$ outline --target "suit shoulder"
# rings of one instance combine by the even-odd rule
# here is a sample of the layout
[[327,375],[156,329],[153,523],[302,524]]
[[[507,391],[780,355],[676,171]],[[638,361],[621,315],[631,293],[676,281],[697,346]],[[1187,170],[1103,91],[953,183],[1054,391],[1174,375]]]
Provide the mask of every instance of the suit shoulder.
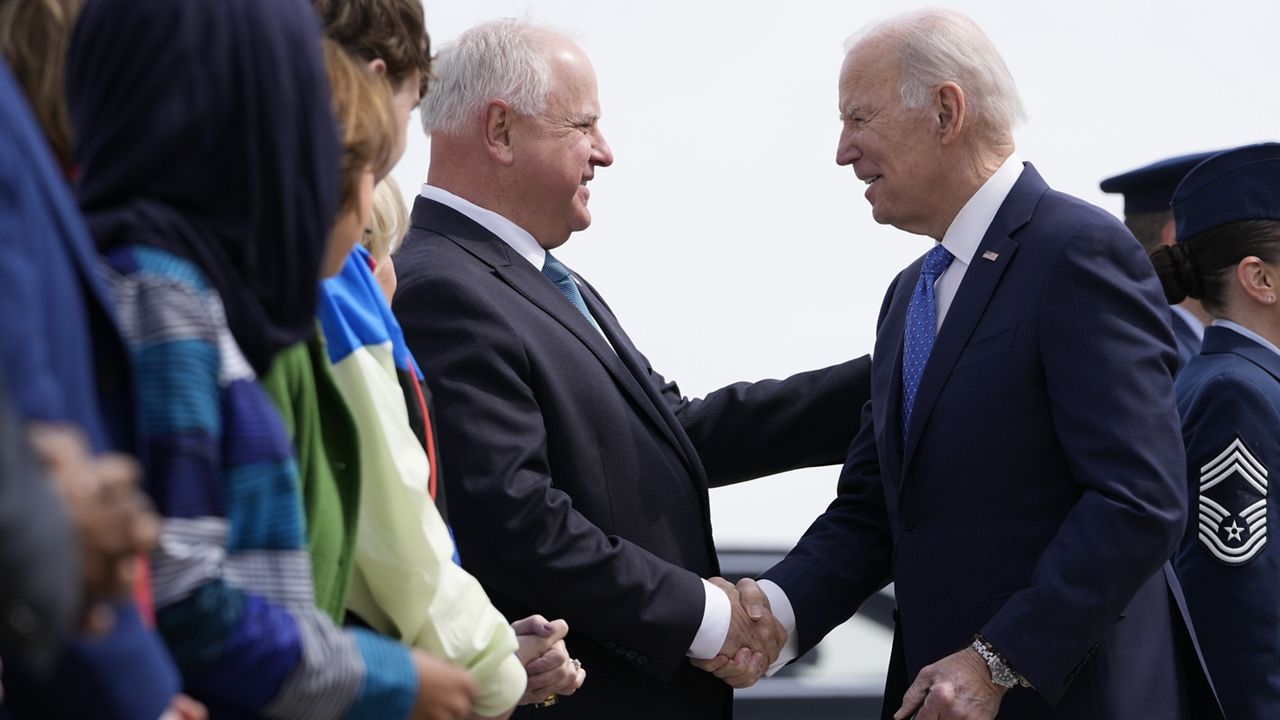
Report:
[[1270,397],[1280,401],[1280,384],[1269,374],[1251,362],[1233,353],[1217,353],[1210,355],[1196,355],[1175,380],[1175,390],[1181,403],[1207,400],[1244,394],[1261,397]]
[[412,233],[394,259],[398,285],[391,302],[392,311],[408,335],[422,328],[446,325],[474,327],[479,324],[504,328],[508,338],[517,336],[509,311],[495,294],[501,284],[489,266],[458,246],[447,237],[434,233],[424,233],[416,237]]
[[1050,189],[1045,194],[1036,212],[1037,216],[1043,215],[1045,220],[1066,223],[1065,227],[1071,227],[1078,234],[1122,239],[1128,242],[1136,242],[1132,235],[1119,219],[1104,209],[1071,195]]
[[1144,276],[1150,274],[1154,280],[1154,272],[1141,245],[1119,219],[1101,208],[1075,197],[1051,189],[1045,193],[1035,210],[1030,222],[1015,238],[1025,247],[1037,248],[1048,258],[1059,258],[1066,254],[1079,256],[1076,264],[1097,265],[1084,258],[1104,258],[1106,267],[1123,267],[1126,274]]
[[479,278],[491,275],[491,266],[480,260],[446,235],[427,229],[414,227],[409,232],[394,257],[398,287],[407,288],[422,282],[447,282],[454,280],[466,283],[476,283]]
[[394,257],[398,276],[409,269],[416,273],[447,269],[444,258],[461,253],[461,249],[445,235],[436,231],[418,226],[410,228]]

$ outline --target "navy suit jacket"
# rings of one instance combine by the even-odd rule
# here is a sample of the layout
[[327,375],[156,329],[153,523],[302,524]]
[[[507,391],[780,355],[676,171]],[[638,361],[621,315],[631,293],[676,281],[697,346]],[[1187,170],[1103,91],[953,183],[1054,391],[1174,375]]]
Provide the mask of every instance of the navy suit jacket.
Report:
[[1166,306],[1149,262],[1121,224],[1093,206],[1052,190],[1028,164],[981,241],[942,325],[922,377],[910,427],[903,438],[901,417],[903,325],[922,258],[899,274],[886,295],[878,323],[871,401],[845,463],[837,498],[783,561],[764,575],[781,585],[795,609],[801,651],[810,648],[880,586],[894,581],[899,616],[884,708],[896,710],[906,685],[925,666],[967,646],[977,632],[983,634],[1036,689],[1014,689],[1004,697],[1000,718],[1185,718],[1181,678],[1186,640],[1164,566],[1182,531],[1187,504],[1172,381],[1176,360]]
[[1280,552],[1268,536],[1280,521],[1279,504],[1270,500],[1268,486],[1280,465],[1280,355],[1228,328],[1208,327],[1201,352],[1180,373],[1174,387],[1183,424],[1191,512],[1175,560],[1207,666],[1230,720],[1262,720],[1276,717],[1280,705],[1280,656],[1276,655],[1280,634]]
[[495,604],[512,620],[536,613],[569,621],[569,651],[587,666],[590,678],[582,690],[544,713],[578,718],[722,718],[730,713],[731,692],[713,677],[692,667],[685,656],[703,617],[704,591],[700,578],[719,573],[709,519],[707,487],[805,466],[839,463],[858,426],[858,410],[868,397],[869,359],[864,358],[782,380],[733,385],[692,402],[653,371],[596,292],[582,281],[582,295],[608,342],[539,271],[484,228],[442,204],[419,197],[412,212],[412,229],[395,259],[399,285],[392,305],[436,398],[451,520],[464,566],[480,579]]

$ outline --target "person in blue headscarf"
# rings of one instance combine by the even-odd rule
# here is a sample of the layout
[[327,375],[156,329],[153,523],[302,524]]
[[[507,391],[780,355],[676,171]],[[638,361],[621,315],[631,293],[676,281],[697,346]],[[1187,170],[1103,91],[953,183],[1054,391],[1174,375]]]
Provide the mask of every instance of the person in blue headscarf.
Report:
[[1280,700],[1280,551],[1268,536],[1280,519],[1280,504],[1270,498],[1269,483],[1280,469],[1280,143],[1263,143],[1214,154],[1188,172],[1172,196],[1177,242],[1151,255],[1170,303],[1187,296],[1199,299],[1212,318],[1199,352],[1176,377],[1175,390],[1186,452],[1190,507],[1187,528],[1173,558],[1204,658],[1227,720],[1268,720],[1276,717]]
[[182,673],[185,691],[208,705],[212,716],[427,718],[428,700],[421,691],[422,658],[390,640],[365,631],[340,629],[316,607],[295,459],[280,418],[258,381],[280,350],[305,338],[313,326],[321,260],[338,205],[339,145],[322,61],[318,21],[304,0],[92,0],[74,30],[68,57],[67,82],[80,205],[104,260],[136,376],[139,454],[147,473],[146,487],[164,517],[159,548],[153,555],[152,587],[158,626]]
[[[129,392],[124,352],[114,328],[111,307],[96,271],[96,256],[72,197],[26,101],[6,66],[0,61],[0,234],[5,248],[0,257],[0,364],[5,370],[5,384],[18,418],[26,425],[45,423],[74,428],[76,453],[88,463],[88,456],[128,448],[131,423],[119,416],[121,406],[104,422],[102,401]],[[111,616],[104,633],[72,637],[60,649],[47,674],[7,655],[5,671],[6,702],[0,712],[26,716],[151,720],[161,716],[178,692],[178,676],[158,639],[144,627],[137,607],[127,599],[127,582],[109,582],[108,597],[73,598]],[[102,511],[105,498],[83,486],[73,490],[79,502],[68,500],[67,508],[85,531],[88,517]],[[96,562],[94,540],[82,534],[80,563]],[[44,608],[23,625],[28,633],[54,632],[39,620]],[[126,563],[142,547],[126,542],[115,562]],[[45,573],[58,573],[56,549],[51,548]],[[7,606],[6,620],[20,617]],[[136,492],[125,479],[123,493]]]

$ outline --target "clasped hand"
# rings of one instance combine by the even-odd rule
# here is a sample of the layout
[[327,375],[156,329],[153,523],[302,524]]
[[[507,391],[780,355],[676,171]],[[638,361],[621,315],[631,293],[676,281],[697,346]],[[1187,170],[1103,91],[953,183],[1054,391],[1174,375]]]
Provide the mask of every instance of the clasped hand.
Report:
[[716,576],[708,581],[725,592],[730,601],[731,613],[730,625],[725,642],[717,656],[708,660],[691,660],[695,666],[713,674],[734,688],[744,688],[755,684],[777,658],[787,638],[787,631],[772,614],[767,597],[753,580],[745,577],[735,586]]

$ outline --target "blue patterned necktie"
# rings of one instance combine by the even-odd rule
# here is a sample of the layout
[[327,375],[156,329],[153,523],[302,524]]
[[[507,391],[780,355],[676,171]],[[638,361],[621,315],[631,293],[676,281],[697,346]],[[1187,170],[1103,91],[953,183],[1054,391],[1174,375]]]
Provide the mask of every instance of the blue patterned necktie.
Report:
[[927,253],[919,278],[912,294],[908,308],[904,336],[903,371],[903,433],[905,438],[910,424],[910,418],[923,372],[934,344],[937,324],[934,285],[939,276],[949,267],[955,257],[939,243]]
[[566,267],[549,252],[546,252],[542,272],[577,310],[599,331],[598,325],[587,308],[577,285]]

